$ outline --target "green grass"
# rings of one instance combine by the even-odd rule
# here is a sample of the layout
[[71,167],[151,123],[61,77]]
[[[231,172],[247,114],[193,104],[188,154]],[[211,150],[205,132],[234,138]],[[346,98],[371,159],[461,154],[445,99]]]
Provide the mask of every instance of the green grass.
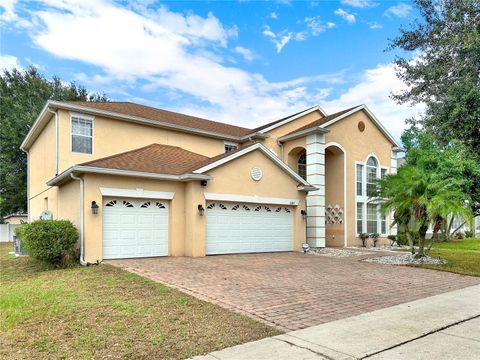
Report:
[[16,258],[8,253],[11,249],[11,244],[0,244],[0,359],[110,358],[181,359],[277,334],[277,330],[249,318],[197,299],[139,276],[109,265],[86,267],[77,266],[67,269],[53,269],[27,258]]
[[429,255],[437,258],[441,258],[447,261],[447,264],[443,265],[431,265],[425,264],[419,265],[419,267],[445,271],[468,275],[480,276],[480,239],[471,238],[460,241],[441,242],[435,243]]

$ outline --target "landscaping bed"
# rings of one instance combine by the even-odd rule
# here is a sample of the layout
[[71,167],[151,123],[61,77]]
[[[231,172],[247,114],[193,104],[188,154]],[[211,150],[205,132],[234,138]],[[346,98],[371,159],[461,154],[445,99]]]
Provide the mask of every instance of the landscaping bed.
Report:
[[4,359],[34,358],[144,358],[181,359],[278,334],[277,330],[249,318],[197,299],[165,286],[109,265],[86,267],[75,266],[68,269],[51,269],[26,257],[17,258],[7,253],[12,249],[12,244],[0,244],[0,357]]

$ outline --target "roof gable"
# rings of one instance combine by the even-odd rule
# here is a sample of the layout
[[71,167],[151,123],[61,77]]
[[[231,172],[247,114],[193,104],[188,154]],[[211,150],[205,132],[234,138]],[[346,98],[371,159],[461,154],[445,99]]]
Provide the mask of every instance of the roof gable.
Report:
[[229,153],[218,156],[210,159],[206,162],[195,169],[193,169],[192,173],[197,174],[203,174],[217,167],[234,160],[253,151],[257,150],[262,152],[265,156],[271,160],[291,177],[298,181],[298,183],[304,186],[311,186],[309,183],[294,171],[274,154],[263,145],[260,143],[254,143],[250,145],[239,149],[234,152]]

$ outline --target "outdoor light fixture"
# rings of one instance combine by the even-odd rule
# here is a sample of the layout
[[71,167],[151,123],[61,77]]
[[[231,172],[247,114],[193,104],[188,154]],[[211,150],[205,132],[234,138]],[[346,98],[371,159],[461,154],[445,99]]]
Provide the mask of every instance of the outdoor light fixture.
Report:
[[200,184],[202,187],[206,187],[207,185],[207,180],[202,180],[201,179]]
[[204,205],[198,204],[197,209],[198,207],[198,212],[199,216],[203,216],[205,211],[204,207],[202,206]]
[[302,244],[302,248],[305,254],[306,253],[310,250],[310,247],[308,243],[304,243]]
[[92,213],[93,214],[98,214],[98,211],[99,207],[97,203],[95,202],[97,201],[92,201],[91,205]]
[[307,211],[305,210],[301,210],[301,214],[303,219],[305,220],[307,217]]

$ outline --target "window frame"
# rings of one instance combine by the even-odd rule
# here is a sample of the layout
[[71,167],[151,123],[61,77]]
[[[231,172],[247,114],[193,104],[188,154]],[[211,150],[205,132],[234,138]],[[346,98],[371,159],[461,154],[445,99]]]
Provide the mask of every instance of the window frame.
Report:
[[[355,161],[355,180],[354,184],[355,198],[355,234],[359,235],[357,223],[360,219],[362,222],[362,231],[367,232],[368,228],[367,209],[370,203],[369,200],[372,196],[367,195],[367,161],[372,157],[376,160],[377,164],[376,169],[376,179],[381,179],[382,169],[385,169],[386,175],[390,174],[388,167],[382,166],[378,158],[375,154],[371,153],[366,157],[364,161]],[[380,205],[377,205],[377,215],[376,219],[377,227],[377,231],[382,237],[386,237],[390,232],[389,228],[390,214],[385,214],[385,233],[382,232],[382,216],[380,210]],[[357,173],[358,175],[357,166],[361,165],[363,170],[362,175],[362,195],[357,195]],[[362,203],[362,213],[359,220],[357,205],[357,203]]]
[[[94,153],[94,126],[95,120],[94,122],[95,117],[93,116],[88,115],[80,113],[70,112],[70,152],[72,153],[86,155],[93,155]],[[73,150],[73,118],[77,119],[89,121],[91,122],[91,126],[92,134],[90,137],[91,139],[91,153],[82,152],[76,151]],[[82,136],[87,137],[89,136],[79,135],[74,135],[77,136]]]
[[[298,175],[299,175],[304,179],[306,180],[307,178],[307,154],[302,152],[302,153],[298,155],[297,161],[296,163],[297,167],[296,171]],[[305,176],[302,176],[300,173],[300,165],[303,166],[304,166],[304,172]],[[300,163],[300,159],[303,155],[305,158],[305,163]]]

